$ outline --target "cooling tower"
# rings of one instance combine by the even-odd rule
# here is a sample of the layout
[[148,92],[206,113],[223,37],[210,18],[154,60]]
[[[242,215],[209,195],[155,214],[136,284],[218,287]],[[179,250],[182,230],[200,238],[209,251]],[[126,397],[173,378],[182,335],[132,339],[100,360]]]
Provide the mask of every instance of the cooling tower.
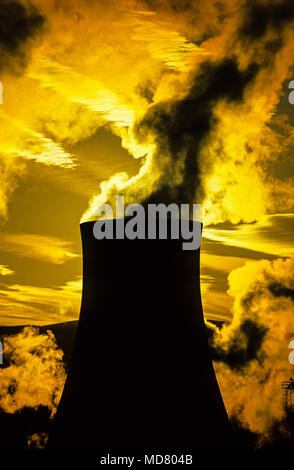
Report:
[[48,444],[48,449],[137,450],[223,449],[231,446],[230,427],[211,361],[203,316],[200,291],[199,264],[200,251],[182,251],[182,240],[134,239],[96,240],[93,235],[93,221],[81,224],[83,252],[83,289],[81,311],[75,345],[64,390]]

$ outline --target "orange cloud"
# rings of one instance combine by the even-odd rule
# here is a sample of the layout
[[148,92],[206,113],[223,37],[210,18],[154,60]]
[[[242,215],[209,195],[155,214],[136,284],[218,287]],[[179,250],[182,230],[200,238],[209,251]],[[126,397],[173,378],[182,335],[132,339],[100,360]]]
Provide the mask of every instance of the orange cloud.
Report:
[[8,267],[4,265],[0,265],[0,275],[3,276],[9,276],[14,274],[14,271]]
[[230,416],[234,416],[246,428],[260,435],[261,441],[269,438],[273,425],[281,424],[283,412],[281,398],[281,382],[288,379],[293,373],[293,368],[288,359],[289,351],[289,342],[294,336],[293,318],[294,314],[294,284],[293,280],[294,258],[278,259],[271,261],[249,261],[243,266],[232,271],[229,276],[229,288],[228,292],[234,299],[233,310],[233,318],[231,324],[223,326],[221,330],[208,323],[210,334],[210,340],[215,361],[215,368],[225,403]]
[[61,395],[65,381],[66,376],[63,361],[63,352],[57,346],[53,333],[49,331],[44,334],[40,334],[38,329],[33,327],[26,327],[20,333],[4,338],[3,353],[9,360],[9,366],[0,370],[0,406],[3,411],[7,413],[14,413],[25,407],[37,408],[41,405],[48,407],[51,412],[51,417],[55,414]]
[[294,215],[291,213],[289,214],[274,214],[270,216],[264,216],[254,223],[250,224],[242,224],[226,229],[209,227],[205,227],[203,232],[205,237],[213,241],[220,242],[225,245],[247,249],[276,256],[294,256],[293,238],[292,234],[293,230]]
[[15,284],[1,286],[0,291],[1,325],[18,325],[20,324],[43,325],[69,321],[78,320],[80,306],[82,282],[81,280],[72,280],[61,286],[51,287],[45,287]]
[[55,237],[46,236],[37,234],[27,234],[21,233],[17,234],[9,233],[1,233],[0,238],[3,250],[17,254],[19,256],[33,258],[56,264],[61,264],[70,259],[80,256],[70,251],[70,247],[71,243],[59,239]]

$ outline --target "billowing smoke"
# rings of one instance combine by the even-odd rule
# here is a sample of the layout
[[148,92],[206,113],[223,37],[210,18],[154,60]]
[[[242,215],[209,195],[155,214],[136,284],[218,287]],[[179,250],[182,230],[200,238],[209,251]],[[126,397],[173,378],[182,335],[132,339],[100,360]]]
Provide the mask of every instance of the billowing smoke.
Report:
[[218,379],[225,403],[230,416],[236,418],[242,426],[259,435],[263,440],[270,436],[272,427],[282,422],[281,382],[289,379],[293,372],[293,366],[289,362],[289,343],[294,337],[294,258],[278,259],[272,261],[264,260],[247,262],[243,267],[233,270],[229,276],[229,288],[228,293],[234,298],[233,319],[231,324],[223,326],[221,330],[207,322],[212,352]]
[[[171,2],[158,2],[157,11],[164,11],[173,26],[179,21],[179,28],[201,48],[198,54],[194,51],[185,70],[162,70],[158,77],[145,86],[137,87],[145,98],[145,110],[140,109],[128,133],[121,132],[123,145],[130,150],[139,147],[145,150],[145,159],[138,176],[129,179],[126,174],[116,175],[101,187],[101,192],[90,201],[90,207],[81,220],[94,219],[97,206],[106,201],[113,201],[116,194],[124,194],[127,202],[157,201],[170,202],[193,202],[202,203],[205,223],[253,221],[265,213],[274,212],[279,208],[279,198],[273,199],[274,190],[279,186],[271,171],[272,162],[280,157],[281,149],[278,144],[280,136],[271,125],[283,84],[293,65],[293,34],[294,6],[292,1],[261,1],[223,2],[224,12],[222,17],[217,1],[210,5],[213,22],[204,12],[204,2],[185,2],[185,6],[177,7]],[[147,2],[149,7],[154,7],[155,2]]]
[[[283,31],[286,25],[293,21],[294,17],[294,9],[292,0],[275,1],[271,2],[262,0],[258,2],[251,0],[247,2],[245,10],[244,20],[240,30],[241,35],[245,38],[259,40],[269,35],[275,35],[275,40],[279,41],[276,45],[275,53],[281,45]],[[268,48],[268,52],[270,53],[270,48]]]
[[3,343],[3,352],[5,361],[9,363],[7,367],[2,367],[0,371],[0,409],[6,413],[15,413],[25,407],[36,409],[40,406],[47,407],[50,411],[52,416],[55,414],[62,392],[66,377],[63,361],[63,352],[57,345],[53,333],[49,330],[45,333],[40,334],[38,328],[32,327],[25,327],[20,333],[5,337]]
[[33,5],[24,3],[17,0],[2,0],[0,11],[0,72],[6,71],[18,74],[23,73],[28,62],[34,39],[43,31],[45,23],[45,19]]
[[[131,134],[132,140],[146,150],[147,157],[139,175],[131,180],[125,175],[117,175],[101,187],[101,193],[91,201],[89,209],[82,220],[86,220],[94,216],[97,205],[113,198],[117,193],[124,194],[128,201],[202,202],[205,222],[221,222],[228,220],[234,223],[241,221],[252,221],[268,211],[275,211],[280,204],[271,197],[278,183],[269,175],[270,163],[281,155],[277,144],[279,136],[268,124],[279,99],[279,93],[292,64],[292,52],[294,8],[292,1],[277,1],[241,2],[236,9],[235,2],[223,2],[226,14],[222,30],[219,23],[220,13],[215,3],[211,7],[214,12],[215,25],[204,15],[202,2],[185,2],[185,6],[177,7],[171,3],[159,2],[158,9],[166,11],[169,18],[178,19],[189,36],[193,38],[193,30],[186,16],[194,19],[196,32],[201,19],[202,40],[198,42],[208,54],[195,56],[186,74],[175,74],[172,78],[163,73],[156,87],[146,86],[146,93],[149,103],[146,112],[135,121]],[[203,31],[203,18],[207,18],[206,31]],[[162,92],[165,86],[169,92]],[[151,7],[155,2],[148,2]]]
[[[135,134],[140,142],[148,139],[150,133],[156,146],[156,150],[153,155],[153,166],[161,166],[157,183],[158,190],[153,193],[149,199],[158,202],[165,202],[192,203],[196,197],[196,193],[202,190],[198,157],[203,141],[210,131],[214,124],[214,108],[218,101],[225,100],[229,103],[235,103],[242,100],[245,87],[252,81],[257,73],[257,65],[253,63],[243,71],[239,71],[236,59],[225,59],[218,63],[204,62],[200,67],[193,81],[194,82],[187,95],[181,100],[162,103],[151,105],[143,118],[135,124]],[[174,172],[176,172],[178,182],[173,179]]]
[[125,195],[126,203],[158,200],[202,203],[204,224],[228,221],[233,223],[254,221],[266,213],[292,210],[294,205],[290,182],[287,176],[277,177],[272,167],[284,153],[289,123],[274,116],[285,80],[289,79],[294,55],[293,1],[287,0],[224,0],[175,2],[167,0],[153,1],[148,0],[94,1],[65,0],[61,3],[53,0],[4,0],[0,15],[0,70],[21,74],[26,66],[26,75],[16,78],[10,74],[5,81],[4,113],[1,114],[0,164],[2,168],[0,202],[0,213],[7,217],[7,204],[19,180],[26,172],[25,158],[66,168],[74,168],[75,159],[67,152],[70,146],[87,139],[103,126],[121,138],[121,146],[142,163],[138,175],[131,177],[126,173],[114,175],[100,187],[99,194],[93,195],[82,221],[95,218],[97,206],[104,202],[112,201],[118,193]]

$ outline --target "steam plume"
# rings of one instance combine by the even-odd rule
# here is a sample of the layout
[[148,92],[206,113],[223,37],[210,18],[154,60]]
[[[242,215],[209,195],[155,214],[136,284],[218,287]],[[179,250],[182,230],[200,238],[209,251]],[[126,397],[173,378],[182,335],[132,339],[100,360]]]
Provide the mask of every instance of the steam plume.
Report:
[[62,359],[64,354],[57,346],[53,333],[48,330],[46,334],[40,334],[38,328],[32,327],[25,327],[20,333],[4,338],[3,349],[5,360],[9,360],[9,365],[0,370],[0,408],[7,413],[14,413],[25,407],[29,407],[37,409],[40,405],[47,407],[51,412],[51,417],[55,414],[61,395],[66,377]]
[[[121,132],[123,145],[131,151],[133,145],[145,149],[145,161],[137,177],[128,179],[127,175],[117,175],[101,187],[100,193],[90,201],[90,206],[81,220],[95,219],[95,211],[100,202],[112,201],[117,193],[124,194],[127,202],[152,201],[202,202],[205,223],[252,221],[267,213],[274,212],[279,206],[278,198],[273,201],[272,194],[278,183],[270,174],[270,166],[275,159],[279,158],[281,150],[277,144],[280,135],[269,125],[278,101],[282,86],[292,66],[294,8],[292,3],[277,1],[241,2],[237,10],[235,1],[224,2],[227,15],[222,29],[219,22],[220,13],[216,4],[212,6],[216,18],[214,28],[207,18],[206,28],[201,24],[202,37],[199,41],[200,47],[207,54],[194,52],[185,72],[179,70],[171,76],[170,71],[163,70],[159,78],[146,88],[144,94],[149,100],[144,112],[136,113],[133,125],[128,129],[128,138]],[[204,16],[202,2],[187,2],[182,9],[164,2],[159,4],[159,9],[165,9],[173,25],[181,17],[181,26],[190,37],[199,36],[191,28],[187,18],[187,13],[195,18],[195,30]]]
[[293,371],[288,359],[290,351],[288,347],[290,341],[294,336],[293,320],[294,310],[294,285],[293,278],[294,258],[279,259],[272,261],[263,260],[255,262],[247,262],[243,267],[233,270],[229,276],[229,294],[234,297],[233,320],[231,324],[223,326],[221,331],[208,322],[212,350],[219,382],[226,406],[230,415],[236,417],[243,426],[260,435],[262,439],[269,437],[271,429],[277,422],[281,424],[282,416],[281,393],[281,381],[289,379]]

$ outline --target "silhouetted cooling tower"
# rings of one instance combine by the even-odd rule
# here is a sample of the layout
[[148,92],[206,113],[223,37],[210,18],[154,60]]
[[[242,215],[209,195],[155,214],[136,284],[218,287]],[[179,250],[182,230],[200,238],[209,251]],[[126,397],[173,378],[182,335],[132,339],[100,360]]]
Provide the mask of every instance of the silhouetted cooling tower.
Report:
[[145,450],[216,449],[230,447],[230,426],[218,386],[209,352],[201,302],[199,275],[199,251],[182,251],[182,240],[96,240],[93,235],[93,222],[86,222],[81,225],[83,249],[83,290],[81,312],[75,346],[65,387],[48,444],[48,449]]

